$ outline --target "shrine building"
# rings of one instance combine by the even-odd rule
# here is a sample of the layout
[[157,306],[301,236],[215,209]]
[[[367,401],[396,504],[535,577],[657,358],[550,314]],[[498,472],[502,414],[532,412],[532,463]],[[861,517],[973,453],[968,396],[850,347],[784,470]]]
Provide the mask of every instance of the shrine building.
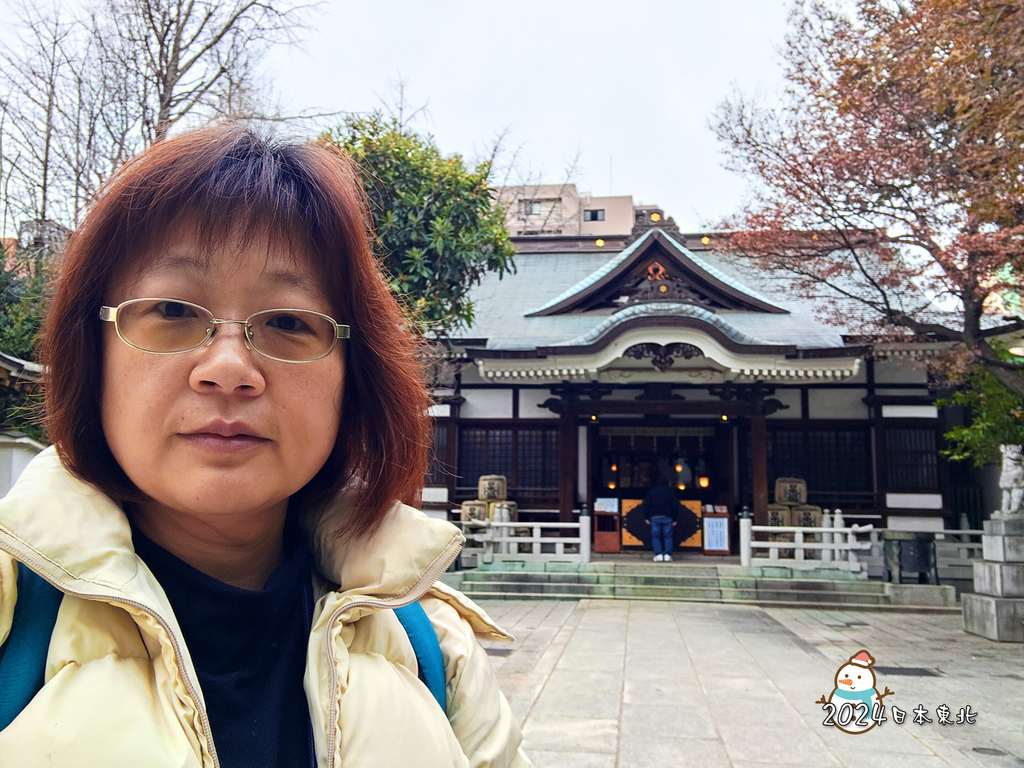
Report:
[[[914,347],[890,348],[882,360],[817,318],[813,302],[795,297],[780,279],[754,270],[744,259],[712,250],[714,233],[683,234],[657,207],[632,206],[632,231],[601,231],[596,215],[601,199],[579,199],[575,219],[593,226],[560,227],[558,233],[512,226],[517,252],[514,274],[488,274],[471,295],[475,310],[474,324],[454,334],[454,353],[435,393],[433,461],[423,497],[424,508],[449,509],[476,496],[478,476],[498,473],[508,478],[509,496],[524,510],[546,510],[551,519],[571,521],[581,508],[618,513],[622,547],[641,547],[636,522],[626,518],[661,471],[674,481],[680,499],[690,508],[725,507],[734,517],[746,505],[757,523],[765,525],[776,477],[804,478],[810,505],[842,510],[848,522],[874,522],[877,527],[955,527],[965,501],[951,491],[947,468],[939,452],[945,425],[923,365],[913,360]],[[545,207],[530,201],[513,215],[542,216]],[[685,547],[689,532],[681,529],[678,542]]]

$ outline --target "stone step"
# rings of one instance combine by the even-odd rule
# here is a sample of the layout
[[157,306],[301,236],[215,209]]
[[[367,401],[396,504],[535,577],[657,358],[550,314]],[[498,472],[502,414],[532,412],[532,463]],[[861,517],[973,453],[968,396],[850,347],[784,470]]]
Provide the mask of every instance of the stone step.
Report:
[[466,571],[463,580],[463,584],[477,583],[514,582],[528,584],[593,584],[636,587],[658,587],[760,590],[767,589],[809,592],[886,594],[884,583],[864,580],[765,579],[749,577],[727,578],[667,574],[663,572],[656,575],[632,574],[478,571]]
[[[706,602],[719,602],[732,605],[738,604],[786,608],[806,608],[810,606],[821,609],[846,610],[853,608],[857,610],[890,611],[903,613],[960,614],[962,610],[958,607],[907,605],[891,605],[883,603],[846,604],[824,602],[820,603],[811,603],[789,600],[770,600],[762,599],[711,601],[697,597],[607,596],[595,599],[624,599],[640,601]],[[577,594],[553,593],[525,593],[479,591],[471,594],[472,600],[503,600],[507,599],[528,600],[576,600],[588,598]]]
[[646,575],[598,573],[521,572],[479,571],[465,573],[464,582],[479,582],[483,583],[498,581],[509,582],[577,584],[583,583],[613,585],[617,584],[634,585],[644,585],[718,587],[720,582],[719,578],[707,576],[675,575],[668,574]]
[[503,581],[462,581],[461,591],[471,597],[483,592],[505,592],[511,594],[549,594],[558,593],[578,596],[613,596],[613,587],[586,583],[578,583]]
[[648,565],[644,564],[615,564],[613,572],[616,575],[662,575],[668,573],[698,577],[718,578],[719,574],[717,566],[698,566],[682,564],[668,563],[657,565],[652,564]]
[[606,574],[592,573],[564,572],[503,571],[478,569],[473,571],[465,571],[464,582],[473,581],[485,582],[498,580],[503,581],[515,581],[537,583],[544,582],[567,583],[596,583]]
[[885,594],[866,592],[847,592],[805,591],[785,589],[758,589],[752,599],[772,601],[788,601],[803,604],[880,605],[888,602]]
[[894,585],[847,572],[831,569],[800,571],[784,566],[756,566],[750,569],[730,564],[711,565],[657,564],[496,562],[478,569],[458,572],[452,584],[475,599],[501,598],[544,599],[622,599],[691,601],[822,608],[835,610],[890,607],[907,610],[958,611],[956,591],[952,586]]
[[879,581],[859,580],[833,580],[785,579],[772,579],[756,578],[755,582],[758,589],[807,591],[836,593],[836,592],[864,593],[880,595],[885,595],[885,584]]
[[483,593],[507,593],[511,595],[534,594],[543,595],[558,594],[593,597],[646,598],[697,600],[716,602],[727,601],[783,600],[801,604],[877,605],[886,602],[885,595],[876,593],[834,592],[815,590],[804,591],[791,589],[780,590],[770,589],[744,589],[670,585],[640,585],[546,582],[496,581],[463,581],[462,591],[473,598]]

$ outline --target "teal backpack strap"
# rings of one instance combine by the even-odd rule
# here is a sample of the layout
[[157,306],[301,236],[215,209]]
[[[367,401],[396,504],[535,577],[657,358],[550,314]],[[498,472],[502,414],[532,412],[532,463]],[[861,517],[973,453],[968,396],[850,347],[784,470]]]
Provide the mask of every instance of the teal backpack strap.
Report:
[[443,711],[447,713],[446,684],[444,662],[437,634],[425,612],[417,601],[406,606],[393,610],[405,630],[413,647],[418,664],[418,675],[427,687]]
[[0,730],[6,728],[24,708],[43,685],[46,659],[51,635],[63,593],[19,562],[17,581],[17,601],[15,606],[12,626],[6,642],[0,650]]

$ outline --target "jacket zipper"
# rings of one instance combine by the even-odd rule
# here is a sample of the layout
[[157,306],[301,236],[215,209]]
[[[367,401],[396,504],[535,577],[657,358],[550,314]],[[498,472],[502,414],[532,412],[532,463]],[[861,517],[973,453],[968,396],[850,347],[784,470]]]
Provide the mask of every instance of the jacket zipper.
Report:
[[[353,601],[338,607],[332,614],[326,625],[325,650],[330,667],[331,685],[329,714],[328,767],[334,768],[337,739],[337,693],[339,683],[336,662],[331,643],[331,628],[342,612],[355,608],[365,607],[400,608],[417,601],[450,566],[461,550],[464,539],[460,533],[442,552],[414,585],[406,592],[407,596],[388,601],[374,599]],[[182,661],[184,657],[181,646],[167,622],[148,606],[142,603],[127,599],[114,598],[108,595],[85,593],[63,586],[60,579],[53,576],[49,567],[49,561],[7,550],[14,557],[29,566],[62,592],[83,599],[100,601],[128,606],[138,609],[156,621],[167,635],[178,662],[179,673],[198,713],[205,740],[215,768],[220,767],[207,714],[200,701],[197,688],[188,675]]]
[[215,768],[221,768],[217,755],[207,714],[200,702],[198,689],[189,676],[183,663],[184,656],[182,647],[168,623],[150,607],[138,601],[113,597],[109,595],[85,593],[63,585],[60,579],[54,577],[49,567],[49,561],[21,553],[8,551],[11,556],[24,563],[62,592],[74,597],[117,605],[129,606],[139,610],[157,622],[164,631],[170,642],[176,658],[181,678],[199,716],[204,738]]
[[331,687],[329,714],[328,768],[335,766],[335,757],[337,737],[337,694],[339,682],[336,662],[331,641],[331,629],[342,613],[351,609],[363,607],[400,608],[417,601],[448,568],[458,555],[461,550],[464,539],[460,534],[448,545],[414,585],[402,597],[391,600],[372,599],[356,600],[345,604],[335,609],[326,625],[325,642],[325,651],[330,665]]

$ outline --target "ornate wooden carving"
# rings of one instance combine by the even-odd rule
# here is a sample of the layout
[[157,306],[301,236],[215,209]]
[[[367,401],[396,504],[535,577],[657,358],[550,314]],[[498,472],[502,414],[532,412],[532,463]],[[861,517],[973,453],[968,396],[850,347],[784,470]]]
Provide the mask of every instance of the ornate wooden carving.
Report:
[[549,398],[537,406],[559,414],[572,410],[574,405],[578,405],[582,397],[587,397],[593,401],[598,401],[612,393],[614,387],[594,381],[578,384],[563,381],[562,383],[550,387],[550,391],[554,397]]
[[[638,209],[635,213],[634,225],[630,235],[626,242],[627,246],[639,238],[649,229],[658,228],[682,241],[683,235],[673,218],[653,209]],[[652,220],[651,213],[660,213],[657,221]]]
[[783,403],[777,399],[768,397],[776,392],[776,387],[767,385],[762,381],[758,381],[748,384],[738,384],[733,381],[727,381],[722,384],[709,386],[708,390],[710,395],[717,397],[724,401],[730,401],[734,400],[753,404],[757,409],[757,413],[768,415],[784,409],[788,409],[789,405]]
[[635,398],[638,401],[655,401],[676,400],[680,401],[685,400],[684,396],[672,393],[672,384],[661,382],[649,382],[645,384],[643,393]]
[[624,287],[620,295],[626,295],[626,304],[638,304],[662,301],[691,304],[706,307],[719,306],[709,298],[697,292],[684,282],[672,274],[658,261],[652,261],[639,279]]
[[662,372],[672,367],[676,358],[690,359],[703,356],[703,352],[697,347],[691,344],[679,343],[664,345],[645,343],[632,346],[625,350],[624,355],[638,360],[646,358],[651,358],[655,368]]

